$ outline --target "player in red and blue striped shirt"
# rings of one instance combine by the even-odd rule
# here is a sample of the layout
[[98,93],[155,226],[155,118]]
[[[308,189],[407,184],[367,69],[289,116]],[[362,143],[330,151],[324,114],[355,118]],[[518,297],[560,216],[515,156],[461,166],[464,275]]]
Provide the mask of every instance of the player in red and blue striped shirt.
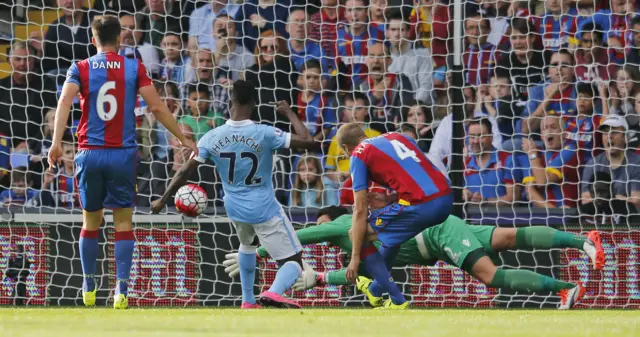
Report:
[[[392,279],[386,266],[391,266],[401,244],[412,238],[427,228],[439,224],[449,216],[453,205],[453,197],[448,179],[421,151],[413,140],[402,134],[394,132],[368,139],[360,125],[352,122],[341,127],[336,135],[340,147],[346,154],[351,154],[350,167],[353,183],[354,199],[354,215],[352,231],[353,250],[346,277],[354,281],[361,258],[368,271],[385,291],[390,294],[390,300],[385,303],[385,307],[392,309],[405,309],[408,303]],[[367,193],[370,180],[397,192],[397,201],[381,209],[372,211],[368,221],[371,228],[367,228],[367,212],[368,208]],[[382,244],[379,252],[371,242],[364,241],[379,240]],[[359,284],[358,288],[362,290],[370,287]]]
[[54,133],[48,160],[52,171],[60,160],[62,153],[61,143],[73,101],[79,92],[82,115],[78,129],[78,152],[75,158],[77,184],[83,211],[83,226],[79,243],[83,274],[83,300],[86,306],[95,305],[96,287],[94,278],[98,248],[98,232],[103,216],[104,207],[112,208],[116,234],[115,251],[117,284],[115,289],[114,308],[123,309],[128,306],[127,292],[134,245],[134,236],[132,230],[132,214],[135,201],[137,156],[135,109],[139,92],[157,119],[185,146],[198,153],[194,143],[186,139],[179,129],[178,124],[155,90],[145,68],[139,60],[127,58],[118,54],[121,28],[118,18],[109,15],[96,18],[92,23],[93,43],[97,48],[98,54],[71,66],[68,72],[56,113]]

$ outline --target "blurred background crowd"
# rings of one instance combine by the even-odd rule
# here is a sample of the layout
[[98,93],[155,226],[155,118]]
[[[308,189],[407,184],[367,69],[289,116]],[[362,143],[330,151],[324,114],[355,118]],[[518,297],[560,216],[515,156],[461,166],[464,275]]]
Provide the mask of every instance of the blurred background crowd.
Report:
[[[97,53],[91,42],[90,22],[95,15],[116,14],[122,24],[120,55],[142,60],[154,80],[154,85],[178,120],[184,133],[196,141],[209,131],[223,124],[229,117],[230,88],[235,80],[244,79],[254,82],[258,104],[252,119],[288,130],[290,124],[274,111],[273,101],[287,100],[319,143],[316,150],[304,153],[284,151],[275,154],[273,181],[281,204],[296,207],[318,207],[351,203],[348,157],[341,153],[333,136],[342,123],[359,122],[369,138],[395,130],[415,139],[421,150],[448,170],[450,163],[452,132],[451,68],[453,63],[453,3],[446,0],[238,0],[150,0],[84,0],[32,1],[21,7],[6,1],[0,7],[10,15],[11,33],[0,36],[5,41],[0,86],[0,134],[1,204],[34,207],[78,208],[79,204],[73,181],[74,134],[81,113],[78,101],[65,136],[64,161],[54,173],[47,173],[45,159],[51,142],[55,105],[69,65]],[[545,1],[463,0],[464,134],[464,147],[456,150],[464,155],[464,203],[486,206],[525,206],[537,208],[581,207],[587,210],[607,206],[619,212],[635,212],[640,205],[640,155],[637,151],[640,116],[640,0],[549,0]],[[187,158],[167,131],[148,114],[141,98],[137,107],[140,162],[138,170],[138,206],[146,206],[165,191],[168,181]],[[222,206],[222,189],[213,166],[202,166],[190,179],[204,187],[213,205]]]

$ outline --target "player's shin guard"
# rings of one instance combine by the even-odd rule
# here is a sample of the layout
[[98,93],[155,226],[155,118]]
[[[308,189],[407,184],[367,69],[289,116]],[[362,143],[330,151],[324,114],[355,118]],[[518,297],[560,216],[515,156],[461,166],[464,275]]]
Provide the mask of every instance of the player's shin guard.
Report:
[[526,270],[509,270],[497,269],[493,280],[489,286],[497,288],[504,288],[512,290],[525,292],[529,293],[534,292],[540,292],[549,291],[558,292],[563,289],[570,289],[576,287],[576,285],[571,283],[556,280],[550,277]]
[[95,281],[94,277],[96,269],[96,264],[98,249],[98,236],[99,232],[98,230],[92,231],[82,229],[80,234],[79,247],[84,280],[83,281],[83,290],[89,292],[95,290]]
[[404,296],[395,283],[388,270],[383,257],[373,245],[368,243],[362,247],[361,254],[362,260],[369,274],[379,283],[383,290],[389,294],[390,298],[394,304],[403,304],[406,300]]
[[238,253],[238,261],[242,292],[242,303],[256,304],[256,301],[254,291],[255,274],[256,264],[256,246],[246,246],[241,244]]
[[288,261],[279,269],[277,273],[274,281],[269,290],[271,292],[281,295],[290,288],[292,287],[296,280],[301,275],[302,271],[302,266],[298,262],[292,261]]
[[583,249],[586,238],[582,236],[571,233],[556,230],[550,227],[540,226],[519,228],[516,233],[516,248],[523,249],[539,249],[562,248],[572,248]]
[[[383,258],[388,269],[391,270],[396,257],[400,247],[393,247],[381,246],[379,251]],[[380,297],[384,294],[384,290],[382,286],[378,281],[374,280],[369,286],[369,290],[371,294],[375,296]]]
[[116,294],[122,294],[126,296],[128,291],[128,286],[135,242],[133,232],[131,231],[121,231],[115,233],[115,248],[116,270],[117,283],[116,286]]

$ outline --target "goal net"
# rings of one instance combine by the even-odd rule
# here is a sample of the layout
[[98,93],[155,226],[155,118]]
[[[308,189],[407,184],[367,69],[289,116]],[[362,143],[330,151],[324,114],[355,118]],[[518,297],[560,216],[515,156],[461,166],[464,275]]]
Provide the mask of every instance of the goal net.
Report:
[[[82,272],[78,247],[82,219],[73,160],[82,109],[80,99],[75,99],[65,136],[63,161],[53,174],[48,171],[47,157],[53,131],[55,110],[69,66],[98,52],[91,42],[90,20],[109,13],[121,18],[120,55],[140,60],[185,134],[195,141],[230,118],[230,97],[234,82],[243,79],[255,84],[256,107],[252,120],[292,132],[289,120],[274,110],[276,101],[286,101],[319,144],[311,151],[280,150],[274,154],[272,181],[276,196],[298,229],[315,225],[318,209],[334,205],[350,208],[353,201],[348,159],[338,146],[334,135],[341,124],[359,122],[368,138],[395,131],[413,139],[416,145],[437,167],[447,171],[457,192],[456,210],[469,224],[505,227],[548,226],[573,233],[601,232],[607,260],[602,271],[593,270],[587,256],[577,249],[517,250],[500,253],[502,267],[532,270],[564,281],[585,283],[588,293],[579,306],[593,308],[635,308],[640,307],[639,276],[640,141],[640,30],[639,1],[463,1],[458,14],[452,0],[353,0],[69,1],[20,1],[0,13],[0,273],[0,304],[12,304],[19,297],[30,305],[81,305]],[[195,219],[180,217],[171,206],[165,215],[149,215],[149,204],[163,194],[172,177],[188,158],[168,131],[159,124],[142,98],[138,96],[135,110],[139,156],[135,224],[136,245],[130,283],[130,304],[138,306],[239,306],[240,282],[224,273],[225,255],[237,251],[239,245],[233,225],[224,212],[222,182],[226,175],[207,163],[189,178],[206,190],[210,204],[205,214]],[[515,293],[488,287],[456,267],[440,262],[431,266],[411,265],[393,268],[392,274],[415,307],[552,307],[560,300],[555,293]],[[107,304],[115,286],[114,231],[109,212],[99,238],[98,276],[98,304]],[[330,285],[288,293],[306,306],[362,306],[366,299],[351,286]],[[304,246],[304,258],[318,273],[347,267],[350,254],[328,242]],[[278,267],[272,259],[260,259],[255,293],[268,289]],[[104,108],[117,103],[114,92],[103,91]],[[405,158],[417,156],[406,148],[396,149]]]

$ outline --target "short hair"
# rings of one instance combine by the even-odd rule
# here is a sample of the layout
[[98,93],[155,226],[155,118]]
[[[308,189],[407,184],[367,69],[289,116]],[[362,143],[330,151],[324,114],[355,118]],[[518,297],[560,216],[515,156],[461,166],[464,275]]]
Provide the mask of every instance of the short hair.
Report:
[[360,124],[356,123],[347,123],[338,129],[338,130],[336,135],[339,147],[342,148],[344,145],[349,146],[357,146],[362,138],[367,138]]
[[291,13],[292,14],[295,12],[301,11],[305,13],[305,15],[308,15],[308,13],[305,7],[299,6],[292,6],[289,11],[289,15],[287,21],[288,23],[291,17]]
[[635,25],[640,25],[640,16],[636,16],[631,20],[630,25],[632,28]]
[[66,132],[63,134],[62,143],[64,145],[71,145],[75,146],[75,140],[73,134],[70,132]]
[[26,51],[30,54],[31,54],[31,50],[30,50],[29,46],[26,41],[19,40],[12,43],[10,51],[10,55],[13,55],[15,51],[22,49],[28,50]]
[[582,26],[579,32],[580,37],[585,33],[592,33],[592,36],[597,36],[602,42],[603,35],[603,31],[600,25],[596,24],[592,22],[589,22]]
[[501,80],[505,80],[508,84],[513,84],[510,76],[506,76],[505,74],[501,74],[497,72],[491,77]]
[[471,125],[476,125],[485,126],[490,134],[492,134],[492,125],[488,118],[484,117],[475,117],[477,118],[473,118],[469,123],[468,128],[469,126],[470,129]]
[[573,66],[574,62],[574,58],[573,55],[568,49],[564,48],[563,48],[556,51],[555,54],[565,55],[565,56],[569,57],[570,61]]
[[11,181],[13,182],[18,181],[22,181],[26,184],[29,182],[27,181],[29,177],[28,172],[28,168],[23,166],[18,166],[20,167],[16,167],[11,170]]
[[352,91],[354,92],[347,93],[345,96],[345,101],[350,100],[348,101],[358,102],[356,101],[361,100],[364,102],[365,106],[369,106],[370,104],[369,96],[362,92],[358,91]]
[[594,83],[579,82],[576,86],[577,95],[578,94],[584,94],[588,96],[589,97],[594,97],[598,94],[598,89]]
[[316,69],[320,71],[322,71],[322,67],[320,62],[316,59],[310,59],[305,62],[304,63],[302,67],[302,72],[304,72],[310,69]]
[[521,34],[528,35],[536,32],[536,29],[534,23],[530,20],[523,18],[513,18],[511,21],[511,27],[512,31],[515,30],[521,33]]
[[318,210],[317,214],[317,218],[326,215],[333,221],[334,220],[341,216],[348,214],[348,210],[346,208],[337,206],[329,206]]
[[385,13],[386,21],[387,24],[391,22],[393,20],[398,20],[402,22],[407,28],[411,26],[409,22],[405,16],[405,13],[399,8],[392,8]]
[[238,80],[233,83],[233,87],[231,97],[232,100],[235,104],[247,106],[245,105],[255,104],[255,87],[253,83],[249,81],[242,80]]
[[96,39],[100,45],[115,45],[119,36],[121,31],[121,27],[119,19],[115,16],[111,15],[102,15],[104,16],[99,16],[94,19],[91,25],[93,35]]
[[165,33],[163,39],[169,36],[173,36],[178,38],[181,42],[183,42],[183,38],[182,34],[180,34],[176,32],[170,31]]
[[369,50],[370,48],[370,47],[375,45],[377,44],[381,44],[383,48],[383,53],[385,57],[391,57],[391,49],[390,44],[382,40],[376,38],[374,39],[370,39],[368,44]]
[[163,98],[166,98],[168,95],[168,91],[171,91],[172,95],[172,98],[178,98],[176,97],[179,93],[179,90],[177,85],[173,82],[154,81],[154,86],[159,95]]
[[187,91],[189,96],[193,93],[205,93],[209,98],[211,93],[210,92],[209,88],[206,84],[201,83],[197,84],[190,84]]

